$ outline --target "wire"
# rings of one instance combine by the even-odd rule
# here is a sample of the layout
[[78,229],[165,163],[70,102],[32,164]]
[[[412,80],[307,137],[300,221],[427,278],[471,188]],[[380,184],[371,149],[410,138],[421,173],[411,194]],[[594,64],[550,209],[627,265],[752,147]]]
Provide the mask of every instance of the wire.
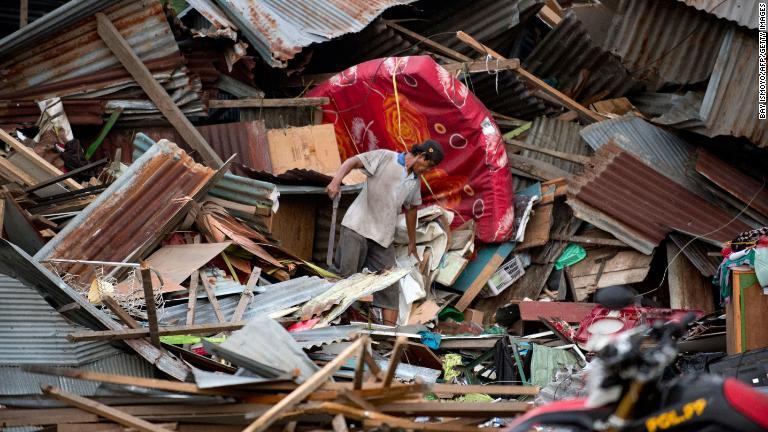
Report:
[[748,210],[753,202],[765,187],[766,183],[765,177],[763,177],[761,186],[755,193],[741,211],[730,220],[728,222],[714,230],[704,234],[697,235],[687,242],[675,255],[668,263],[665,269],[661,280],[658,286],[650,290],[640,294],[637,296],[642,296],[658,290],[662,286],[666,279],[668,272],[670,266],[690,244],[699,239],[705,237],[722,230],[738,219],[742,214]]

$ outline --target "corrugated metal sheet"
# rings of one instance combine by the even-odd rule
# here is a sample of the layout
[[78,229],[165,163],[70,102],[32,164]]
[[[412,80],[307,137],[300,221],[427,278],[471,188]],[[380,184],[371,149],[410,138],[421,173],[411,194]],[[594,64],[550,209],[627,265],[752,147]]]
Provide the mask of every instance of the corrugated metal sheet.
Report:
[[[607,143],[600,148],[593,157],[593,164],[585,169],[584,173],[569,184],[568,202],[574,209],[576,216],[594,224],[644,253],[649,253],[664,240],[668,232],[675,231],[701,236],[704,240],[723,243],[751,227],[738,220],[734,216],[715,206],[659,172],[654,163],[645,161],[613,143]],[[596,210],[597,214],[590,215],[590,210]],[[622,226],[612,225],[617,220]]]
[[[507,70],[492,74],[479,73],[463,76],[459,78],[491,111],[521,119],[529,120],[539,115],[543,115],[548,112],[547,107],[543,100],[533,94],[514,72]],[[490,61],[489,66],[494,64]]]
[[[42,394],[41,385],[52,385],[72,393],[84,396],[92,396],[105,393],[102,384],[96,381],[89,381],[57,376],[39,374],[22,371],[19,367],[0,366],[0,396],[12,396]],[[151,365],[139,357],[131,354],[123,353],[113,349],[111,354],[107,357],[77,366],[77,369],[110,374],[126,375],[150,378],[155,376]],[[46,364],[53,366],[65,366],[58,362],[56,356],[52,354]]]
[[[130,166],[124,175],[114,182],[35,255],[35,259],[61,258],[120,262],[135,258],[137,251],[154,241],[157,234],[184,206],[187,200],[203,188],[215,173],[212,169],[196,163],[173,143],[162,141],[152,147]],[[79,277],[81,283],[89,283],[94,274],[92,267],[78,264],[68,265],[58,265],[58,269]]]
[[397,5],[412,3],[412,0],[263,0],[256,2],[245,0],[214,0],[218,5],[267,63],[276,67],[284,67],[286,61],[291,59],[306,46],[327,41],[345,34],[360,31],[387,8]]
[[749,28],[754,29],[758,29],[758,5],[761,1],[755,0],[677,0],[702,11],[728,20]]
[[[68,119],[71,125],[102,125],[105,106],[104,101],[97,100],[77,99],[69,99],[62,102]],[[0,101],[0,125],[13,125],[32,124],[36,123],[40,116],[40,110],[36,102],[32,101],[19,101],[15,102],[5,101]]]
[[[96,20],[90,14],[77,21],[65,20],[61,26],[53,28],[42,37],[31,39],[27,48],[10,56],[4,56],[0,68],[0,99],[27,100],[41,99],[52,96],[86,98],[115,99],[129,87],[141,92],[138,86],[102,41],[96,31]],[[146,62],[153,74],[185,112],[194,112],[202,110],[199,94],[201,87],[199,78],[190,74],[187,70],[159,0],[125,0],[118,2],[96,2],[112,21],[140,58]],[[151,104],[150,109],[157,116],[157,110]],[[111,3],[105,10],[105,3]],[[129,110],[125,115],[130,116]]]
[[66,320],[42,298],[39,292],[8,276],[0,275],[0,349],[0,365],[38,364],[68,366],[78,366],[118,353],[108,342],[89,342],[73,343],[68,341],[66,337],[69,333],[84,329]]
[[688,7],[678,1],[621,0],[603,48],[619,56],[626,67],[636,78],[652,82],[657,89],[666,84],[684,84],[702,82],[708,78],[712,72],[720,45],[729,27],[729,23]]
[[[545,149],[555,150],[577,155],[590,155],[592,151],[581,137],[580,132],[582,128],[578,123],[565,121],[544,117],[539,117],[534,120],[531,128],[528,132],[525,143]],[[581,172],[581,165],[541,153],[528,150],[524,150],[521,155],[546,162],[571,173]]]
[[365,327],[362,325],[339,325],[294,332],[291,332],[291,334],[301,348],[308,349],[332,343],[348,340],[358,334]]
[[759,212],[764,216],[768,217],[768,190],[765,183],[757,180],[742,172],[709,152],[704,150],[700,150],[697,155],[695,169],[699,173],[741,201]]
[[694,238],[678,233],[671,233],[670,238],[686,257],[699,271],[703,275],[709,277],[715,275],[722,260],[720,257],[712,256],[708,255],[709,252],[717,251],[716,247],[710,246],[698,240],[690,241]]
[[[277,210],[279,194],[275,185],[270,183],[260,181],[240,176],[227,172],[213,186],[209,191],[209,195],[243,204],[261,207],[273,210],[273,212]],[[133,159],[137,160],[156,143],[156,142],[141,132],[135,136],[133,143]]]
[[745,104],[755,100],[758,93],[759,71],[757,66],[759,53],[757,37],[740,29],[732,29],[725,37],[719,50],[719,54],[701,106],[699,117],[706,123],[708,136],[729,135],[746,138],[760,147],[768,147],[768,122],[759,119],[756,110],[745,110]]
[[[564,19],[540,42],[524,62],[526,69],[542,79],[553,79],[557,82],[556,87],[580,101],[597,100],[620,97],[640,86],[639,82],[634,80],[618,58],[594,42],[575,14],[569,12]],[[587,72],[586,79],[582,82],[581,72]]]
[[[264,293],[256,294],[243,314],[243,320],[249,320],[256,317],[278,312],[303,303],[314,297],[328,290],[333,284],[321,278],[304,276],[279,283],[260,287],[266,291]],[[160,316],[160,321],[166,325],[186,325],[187,304],[185,303],[164,308]],[[205,324],[218,322],[212,306],[206,299],[199,299],[195,309],[195,324]],[[225,317],[231,317],[239,300],[240,296],[231,296],[218,299],[220,308]]]
[[328,324],[341,314],[355,301],[359,298],[382,290],[396,283],[410,272],[410,269],[400,269],[396,268],[377,274],[358,273],[338,282],[330,289],[319,295],[315,296],[301,307],[294,315],[306,319],[323,314],[322,320],[317,324]]
[[471,57],[477,57],[477,53],[455,37],[455,33],[460,30],[470,35],[480,42],[509,57],[515,57],[515,55],[509,55],[521,24],[525,23],[534,16],[544,4],[543,0],[431,0],[419,2],[418,7],[425,12],[415,17],[419,20],[404,23],[405,26],[426,37]]
[[306,354],[287,331],[275,320],[263,316],[252,319],[244,328],[234,332],[225,341],[220,344],[215,352],[224,358],[261,376],[285,377],[291,375],[295,369],[301,372],[295,381],[302,382],[312,376],[319,368]]
[[618,118],[606,120],[584,127],[581,131],[581,136],[595,151],[613,139],[615,144],[641,158],[656,169],[685,187],[702,195],[707,196],[699,185],[689,178],[687,174],[688,166],[693,154],[693,147],[678,137],[645,121],[641,118],[630,114]]
[[[266,135],[266,129],[263,121],[253,121],[234,123],[222,123],[195,127],[206,141],[223,160],[229,159],[232,155],[237,154],[231,167],[234,173],[240,175],[247,175],[247,171],[243,167],[258,170],[271,171],[271,166]],[[141,133],[155,142],[165,139],[178,144],[185,152],[192,152],[191,148],[184,140],[175,128],[160,126],[145,126],[140,128]],[[130,129],[120,129],[110,134],[109,141],[102,144],[108,154],[114,154],[115,148],[121,148],[125,155],[130,155],[133,151],[131,142],[134,138],[135,131]],[[149,148],[152,144],[145,142],[144,147]]]
[[59,29],[69,26],[86,17],[90,16],[115,2],[112,0],[80,0],[78,1],[70,1],[50,12],[21,29],[0,40],[0,57],[4,57],[32,46],[47,38]]
[[[64,315],[74,322],[94,330],[108,329],[117,330],[124,328],[87,301],[85,297],[65,283],[55,275],[17,247],[5,240],[0,239],[0,272],[18,280],[27,286],[36,290],[44,297],[47,302],[57,309],[76,303],[79,307],[69,309]],[[183,381],[189,373],[188,367],[173,356],[151,345],[147,340],[137,339],[124,342],[146,360],[171,376]]]

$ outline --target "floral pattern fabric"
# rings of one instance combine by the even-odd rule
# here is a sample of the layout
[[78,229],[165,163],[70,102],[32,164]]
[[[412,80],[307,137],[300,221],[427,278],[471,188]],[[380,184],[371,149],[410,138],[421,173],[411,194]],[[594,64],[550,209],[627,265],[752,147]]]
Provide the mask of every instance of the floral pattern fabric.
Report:
[[488,111],[466,86],[428,56],[412,56],[372,60],[349,68],[316,87],[306,95],[311,97],[326,96],[331,102],[323,108],[323,122],[333,123],[342,160],[363,152],[378,149],[403,151],[428,139],[438,141],[444,149],[446,159],[437,167],[422,178],[423,205],[437,204],[455,212],[454,224],[459,225],[472,218],[477,221],[477,238],[484,242],[500,242],[508,240],[513,235],[514,213],[513,187],[504,144],[499,130]]

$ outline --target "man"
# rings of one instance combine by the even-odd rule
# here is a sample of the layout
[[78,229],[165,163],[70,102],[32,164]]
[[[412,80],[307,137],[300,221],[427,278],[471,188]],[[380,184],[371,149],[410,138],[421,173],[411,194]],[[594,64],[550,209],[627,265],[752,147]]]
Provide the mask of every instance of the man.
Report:
[[[352,169],[359,168],[368,176],[361,192],[346,212],[341,225],[340,239],[336,251],[333,271],[345,277],[367,268],[372,271],[379,271],[395,266],[395,253],[393,244],[398,216],[405,207],[409,254],[420,260],[416,250],[415,236],[417,213],[417,207],[421,204],[420,183],[421,175],[439,164],[445,158],[440,144],[432,140],[428,140],[421,144],[414,145],[409,152],[399,153],[388,150],[376,150],[360,154],[345,161],[327,188],[328,195],[332,200],[339,194],[342,180]],[[379,306],[392,309],[397,309],[398,293],[390,288],[374,295],[374,303]]]

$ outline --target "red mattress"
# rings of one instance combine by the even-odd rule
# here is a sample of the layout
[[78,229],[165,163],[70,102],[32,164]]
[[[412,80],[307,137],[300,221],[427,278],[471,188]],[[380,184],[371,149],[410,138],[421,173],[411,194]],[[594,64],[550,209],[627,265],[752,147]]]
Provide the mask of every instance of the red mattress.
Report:
[[499,242],[507,240],[512,236],[514,213],[513,187],[502,136],[490,113],[466,86],[427,56],[412,56],[372,60],[347,69],[321,84],[306,95],[312,97],[325,96],[330,98],[330,103],[324,107],[324,122],[334,124],[342,160],[362,152],[378,149],[401,151],[430,138],[439,142],[444,149],[445,159],[437,168],[425,175],[422,185],[422,198],[425,205],[436,203],[455,212],[454,225],[459,225],[470,218],[477,221],[477,238],[484,242]]

